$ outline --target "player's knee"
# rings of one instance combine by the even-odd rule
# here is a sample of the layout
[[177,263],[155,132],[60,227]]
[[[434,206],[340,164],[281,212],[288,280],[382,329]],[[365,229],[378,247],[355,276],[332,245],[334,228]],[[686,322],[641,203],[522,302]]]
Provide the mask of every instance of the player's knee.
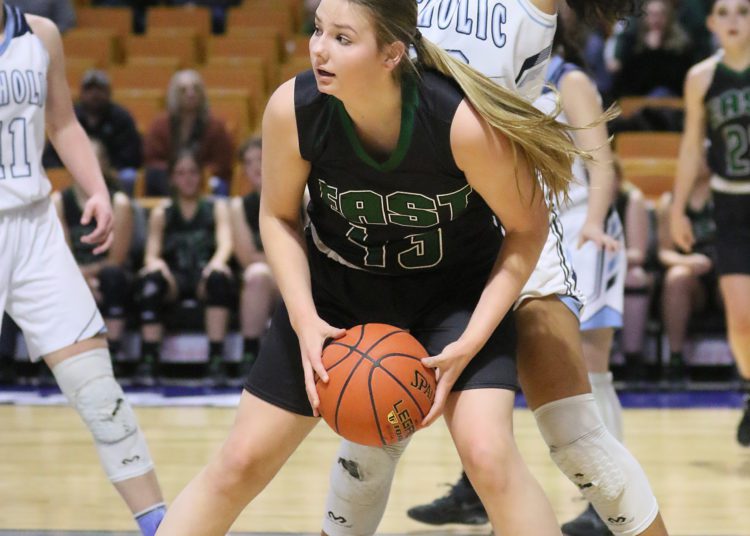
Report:
[[209,473],[214,484],[223,489],[232,489],[238,486],[245,486],[248,481],[258,477],[263,470],[264,461],[261,455],[249,443],[245,446],[235,443],[227,442],[220,450],[219,454],[209,466]]
[[141,321],[146,324],[151,323],[159,323],[161,318],[161,313],[165,300],[168,288],[168,284],[164,276],[161,272],[156,271],[145,274],[139,281],[138,298]]
[[271,270],[268,264],[261,262],[257,262],[248,266],[243,273],[243,284],[245,288],[254,288],[260,286],[267,286],[273,282],[273,278]]
[[603,424],[592,395],[587,394],[567,398],[544,405],[534,412],[541,433],[549,447],[551,458],[563,473],[575,484],[594,507],[613,533],[628,535],[638,534],[652,523],[659,509],[643,470],[626,448],[609,433]]
[[691,280],[694,277],[689,267],[677,265],[670,268],[665,275],[665,284],[670,285],[680,285],[685,284]]
[[233,296],[231,279],[227,274],[216,271],[212,271],[207,278],[205,287],[206,291],[206,305],[210,307],[220,307],[227,308],[231,307]]
[[360,445],[344,440],[340,446],[336,462],[331,474],[331,488],[334,493],[347,497],[356,502],[367,503],[378,500],[385,490],[386,498],[398,460],[406,445],[406,442],[388,447],[388,451],[379,447],[371,447]]
[[97,348],[65,360],[53,367],[53,373],[62,391],[70,403],[76,410],[92,434],[104,469],[111,481],[116,482],[145,474],[154,467],[134,413],[121,388],[113,376],[111,362],[107,349]]
[[326,503],[326,514],[323,520],[323,532],[332,536],[367,536],[375,533],[384,512],[397,463],[408,443],[409,439],[383,448],[363,446],[343,440],[340,445],[335,465],[331,470],[329,491]]
[[502,493],[508,489],[509,477],[514,470],[513,465],[516,461],[513,454],[515,449],[512,436],[499,436],[493,434],[493,438],[479,439],[471,442],[468,448],[462,447],[461,456],[462,463],[473,484],[479,489],[490,485],[494,493]]
[[123,318],[125,314],[125,303],[126,305],[129,290],[128,279],[124,269],[117,266],[108,266],[101,269],[99,273],[99,282],[102,299],[101,307],[104,318]]

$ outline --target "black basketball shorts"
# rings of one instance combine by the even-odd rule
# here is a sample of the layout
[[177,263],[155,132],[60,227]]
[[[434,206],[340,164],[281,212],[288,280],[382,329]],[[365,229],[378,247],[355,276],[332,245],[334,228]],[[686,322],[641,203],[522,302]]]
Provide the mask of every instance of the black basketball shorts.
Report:
[[[486,282],[491,266],[469,266],[459,273],[423,273],[406,276],[390,276],[370,273],[347,267],[323,255],[313,245],[308,248],[314,300],[319,316],[335,328],[348,328],[365,323],[385,323],[409,330],[431,355],[438,355],[446,345],[458,339],[465,329]],[[282,302],[275,311],[269,329],[262,342],[259,356],[245,384],[247,391],[267,402],[297,414],[312,416],[312,411],[306,395],[298,338],[291,326],[287,310]],[[484,388],[518,389],[515,359],[516,337],[512,313],[509,312],[485,345],[467,366],[453,387],[453,391]]]
[[714,204],[714,216],[716,224],[716,269],[719,276],[734,274],[750,274],[750,194],[727,194],[713,190]]

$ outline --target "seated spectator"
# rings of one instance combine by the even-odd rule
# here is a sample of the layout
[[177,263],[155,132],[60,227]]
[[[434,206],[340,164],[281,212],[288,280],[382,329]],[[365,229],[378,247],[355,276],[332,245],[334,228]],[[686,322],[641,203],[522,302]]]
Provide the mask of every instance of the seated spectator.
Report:
[[615,47],[615,57],[610,62],[610,69],[615,73],[614,92],[615,97],[630,95],[661,96],[681,96],[684,77],[695,59],[689,37],[675,19],[671,2],[667,0],[646,0],[643,7],[643,15],[618,35]]
[[136,380],[145,385],[154,384],[159,358],[159,348],[163,335],[162,314],[165,306],[179,304],[188,300],[197,301],[205,306],[205,326],[210,344],[209,353],[208,374],[218,386],[226,381],[225,364],[223,360],[223,343],[227,329],[230,307],[233,303],[234,290],[230,271],[227,264],[232,252],[231,230],[227,206],[224,200],[213,200],[203,195],[204,179],[201,166],[194,153],[184,148],[176,156],[170,170],[171,183],[174,191],[172,199],[153,209],[150,215],[148,237],[138,296],[142,326],[142,357],[136,372]]
[[[74,108],[77,118],[89,136],[98,139],[103,145],[106,152],[108,161],[115,171],[122,190],[129,195],[132,195],[137,173],[143,162],[142,141],[132,116],[125,108],[112,101],[110,79],[104,71],[93,69],[86,72],[82,78],[79,99]],[[49,142],[45,148],[44,163],[46,167],[62,167],[61,161]]]
[[719,299],[718,280],[714,270],[714,247],[715,227],[709,182],[709,174],[706,170],[697,180],[689,199],[686,214],[690,220],[695,242],[691,253],[683,253],[677,249],[671,239],[669,229],[669,214],[672,197],[672,193],[665,193],[660,200],[658,211],[659,247],[659,259],[665,270],[661,300],[662,317],[669,343],[670,355],[667,371],[667,378],[674,381],[682,381],[685,377],[685,367],[683,357],[683,348],[691,315],[705,311]]
[[198,72],[191,70],[183,70],[175,73],[170,82],[167,95],[167,112],[157,117],[152,124],[145,139],[146,195],[167,195],[169,182],[167,168],[169,162],[174,160],[175,156],[187,149],[193,152],[205,165],[210,177],[209,182],[212,192],[228,196],[234,150],[232,140],[223,121],[213,116],[210,112],[204,84]]
[[627,265],[623,316],[622,345],[631,379],[643,379],[643,351],[650,306],[651,294],[654,281],[652,276],[647,270],[647,259],[651,234],[650,229],[650,219],[643,194],[635,185],[623,180],[623,171],[619,160],[615,160],[614,164],[617,189],[615,200],[615,207],[623,223],[625,234]]
[[11,0],[10,4],[19,8],[26,13],[45,17],[53,21],[57,26],[62,34],[76,25],[76,17],[74,8],[71,0]]
[[244,177],[251,183],[252,191],[244,197],[236,197],[232,199],[230,209],[235,256],[242,269],[242,288],[240,304],[240,325],[244,342],[240,373],[243,377],[247,375],[259,351],[260,338],[265,331],[278,295],[278,291],[264,253],[259,231],[259,217],[261,182],[261,138],[252,138],[244,143],[239,154]]
[[132,233],[132,211],[128,196],[118,190],[117,181],[109,164],[104,146],[98,140],[92,140],[92,145],[97,156],[112,199],[114,222],[114,240],[107,253],[93,254],[94,245],[82,242],[80,238],[92,232],[97,224],[93,221],[86,225],[80,224],[86,197],[81,187],[76,183],[61,192],[54,192],[52,197],[68,243],[76,261],[98,304],[107,327],[107,337],[112,357],[116,356],[121,349],[122,337],[125,330],[127,307],[129,301],[131,277],[126,267],[130,248]]

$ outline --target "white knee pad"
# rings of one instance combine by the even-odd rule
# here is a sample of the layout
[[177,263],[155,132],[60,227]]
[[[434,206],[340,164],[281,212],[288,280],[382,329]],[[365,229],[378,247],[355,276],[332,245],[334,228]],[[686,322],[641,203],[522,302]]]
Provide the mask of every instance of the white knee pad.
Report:
[[580,490],[612,532],[619,535],[634,536],[644,531],[654,520],[658,512],[658,505],[645,474],[639,464],[624,446],[612,436],[603,423],[593,395],[585,394],[567,398],[546,404],[534,412],[540,432],[550,449],[551,458],[560,469]]
[[121,388],[114,378],[108,350],[104,348],[98,348],[67,359],[56,365],[52,370],[60,388],[70,403],[77,411],[93,436],[101,462],[110,481],[117,482],[142,475],[153,469],[153,463],[144,438],[140,430],[134,413]]
[[343,440],[337,453],[336,462],[331,471],[330,485],[326,502],[326,511],[323,521],[323,531],[330,536],[371,536],[375,533],[384,513],[397,463],[410,439],[410,437],[396,444],[383,447],[369,447]]

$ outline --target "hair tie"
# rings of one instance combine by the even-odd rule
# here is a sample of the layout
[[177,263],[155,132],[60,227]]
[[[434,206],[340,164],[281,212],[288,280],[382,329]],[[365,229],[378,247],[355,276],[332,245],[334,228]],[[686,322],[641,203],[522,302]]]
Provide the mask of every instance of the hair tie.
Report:
[[422,39],[422,34],[420,30],[418,29],[417,29],[414,36],[414,41],[415,43],[419,43]]

